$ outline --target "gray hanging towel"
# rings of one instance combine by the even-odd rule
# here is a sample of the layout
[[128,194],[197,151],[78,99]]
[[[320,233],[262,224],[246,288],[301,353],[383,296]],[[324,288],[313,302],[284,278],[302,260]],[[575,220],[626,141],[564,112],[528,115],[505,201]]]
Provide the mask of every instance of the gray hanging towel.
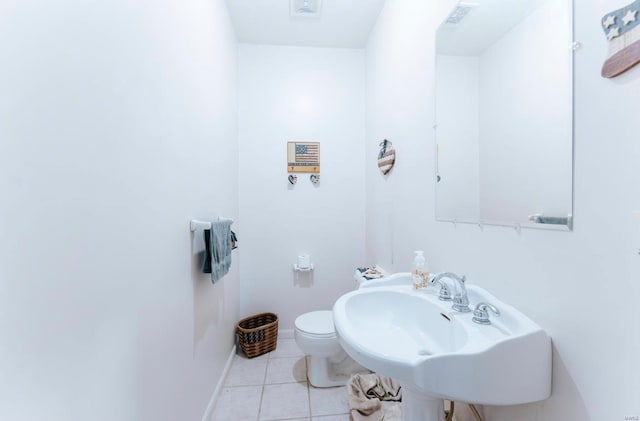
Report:
[[211,222],[210,239],[211,265],[211,272],[212,282],[215,283],[228,273],[231,265],[231,228],[232,221],[228,220],[223,220],[221,221],[215,221]]
[[212,273],[212,262],[211,239],[211,229],[207,229],[203,231],[203,235],[205,244],[204,260],[203,263],[202,272],[208,274]]

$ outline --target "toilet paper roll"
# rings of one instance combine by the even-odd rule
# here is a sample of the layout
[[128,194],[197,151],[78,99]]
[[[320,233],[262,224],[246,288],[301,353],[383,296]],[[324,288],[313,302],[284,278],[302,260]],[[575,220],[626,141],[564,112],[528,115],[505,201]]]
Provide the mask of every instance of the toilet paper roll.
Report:
[[302,269],[308,269],[310,266],[310,256],[306,254],[302,254],[298,256],[298,267]]

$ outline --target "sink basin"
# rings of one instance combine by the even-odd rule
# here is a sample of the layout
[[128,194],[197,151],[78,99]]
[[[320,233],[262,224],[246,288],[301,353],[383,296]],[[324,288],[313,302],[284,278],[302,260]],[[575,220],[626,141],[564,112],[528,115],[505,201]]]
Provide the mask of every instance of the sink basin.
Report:
[[[436,288],[416,291],[409,285],[403,285],[396,277],[389,287],[379,283],[376,288],[363,288],[341,296],[334,305],[334,323],[341,345],[354,360],[373,371],[396,379],[403,385],[404,407],[409,403],[405,391],[409,392],[410,399],[442,401],[442,399],[492,405],[512,405],[542,400],[550,397],[551,379],[551,345],[549,336],[537,325],[517,310],[495,298],[484,289],[471,285],[466,285],[472,308],[479,302],[491,303],[501,311],[501,317],[492,316],[490,325],[482,325],[472,322],[472,313],[461,313],[451,310],[451,303],[438,300]],[[413,409],[416,414],[426,409]],[[413,419],[409,416],[402,419]]]
[[[437,301],[427,300],[405,288],[392,287],[371,289],[365,293],[349,294],[344,297],[344,318],[348,324],[342,326],[339,334],[357,353],[370,360],[369,365],[392,366],[396,370],[408,369],[413,371],[413,362],[424,359],[425,356],[438,355],[459,350],[468,343],[468,334],[459,321],[442,313],[449,313],[448,309],[442,307]],[[339,300],[334,309],[334,315],[339,315],[342,302]]]

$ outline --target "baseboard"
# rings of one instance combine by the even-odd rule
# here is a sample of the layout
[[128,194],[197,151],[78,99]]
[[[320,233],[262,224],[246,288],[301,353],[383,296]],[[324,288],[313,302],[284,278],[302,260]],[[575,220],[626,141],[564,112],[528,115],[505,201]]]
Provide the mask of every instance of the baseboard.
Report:
[[294,330],[292,329],[280,329],[282,330],[278,330],[278,338],[283,339],[294,339]]
[[232,348],[222,373],[212,395],[204,415],[203,416],[202,421],[211,421],[216,402],[221,392],[228,373],[234,358],[236,354],[236,344]]

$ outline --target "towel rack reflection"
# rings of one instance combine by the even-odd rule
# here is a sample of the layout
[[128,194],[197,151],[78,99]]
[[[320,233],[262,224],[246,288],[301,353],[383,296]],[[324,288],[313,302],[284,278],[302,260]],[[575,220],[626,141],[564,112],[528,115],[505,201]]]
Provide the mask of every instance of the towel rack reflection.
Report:
[[538,213],[537,214],[529,215],[528,218],[530,221],[536,224],[542,224],[563,225],[572,226],[572,215],[570,214],[566,217],[545,216],[545,215]]
[[[211,229],[211,222],[192,219],[190,222],[190,231],[193,232],[200,230]],[[216,220],[219,221],[230,221],[232,225],[234,223],[234,219],[224,218],[221,217]]]

